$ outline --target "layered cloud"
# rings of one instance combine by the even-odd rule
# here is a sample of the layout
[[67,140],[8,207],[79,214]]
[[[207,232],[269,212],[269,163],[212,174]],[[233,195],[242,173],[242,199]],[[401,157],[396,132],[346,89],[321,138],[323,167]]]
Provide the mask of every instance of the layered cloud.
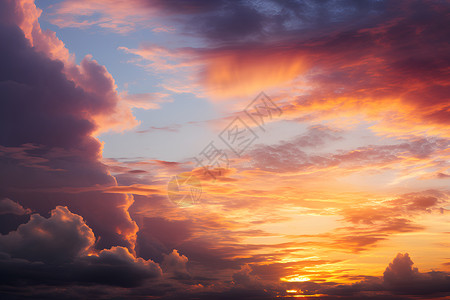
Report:
[[[325,170],[339,167],[339,171],[358,171],[377,168],[383,169],[394,168],[398,170],[406,169],[415,170],[417,176],[425,174],[418,172],[421,168],[426,169],[433,169],[437,171],[448,168],[446,161],[449,143],[448,139],[438,139],[428,138],[412,140],[398,140],[396,144],[386,145],[368,145],[349,150],[339,150],[334,153],[321,153],[311,146],[320,147],[321,140],[316,141],[310,132],[298,136],[289,141],[283,141],[276,145],[260,145],[253,148],[247,153],[253,162],[253,167],[271,172],[311,172]],[[319,134],[319,139],[328,139],[326,131]]]
[[[216,2],[222,13],[217,17],[215,9],[185,13],[184,18],[197,18],[185,30],[208,41],[206,47],[193,47],[173,48],[143,43],[138,49],[120,48],[141,58],[137,63],[153,70],[180,70],[180,76],[186,77],[186,69],[191,71],[190,92],[213,99],[225,99],[240,96],[250,97],[262,90],[271,90],[283,104],[287,116],[301,120],[327,120],[361,115],[367,120],[377,122],[372,128],[375,132],[393,135],[429,134],[448,137],[448,67],[446,63],[449,59],[446,45],[442,42],[448,35],[448,5],[444,3],[427,4],[422,2],[383,2],[369,1],[359,4],[343,1],[335,6],[330,3],[322,5],[300,2],[289,4],[273,3],[271,13],[267,13],[260,7],[244,4],[228,5]],[[164,84],[169,90],[187,92],[186,88],[173,80]],[[239,30],[233,27],[236,23],[233,18],[246,13],[251,14],[245,18],[249,24],[239,22]],[[318,15],[322,16],[320,24],[316,23]],[[325,25],[333,23],[333,29]],[[354,22],[355,18],[362,20],[358,23]],[[321,9],[325,15],[317,14]],[[405,53],[408,48],[415,50]],[[256,39],[248,41],[248,36]]]

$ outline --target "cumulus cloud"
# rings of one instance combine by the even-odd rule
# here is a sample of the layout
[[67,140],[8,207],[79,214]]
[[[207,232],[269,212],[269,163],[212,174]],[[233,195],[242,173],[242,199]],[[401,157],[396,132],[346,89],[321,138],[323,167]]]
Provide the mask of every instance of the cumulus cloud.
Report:
[[[97,101],[91,101],[92,106],[91,109],[85,112],[87,117],[96,124],[96,128],[97,132],[113,130],[121,131],[132,128],[138,124],[133,115],[129,106],[121,99],[116,90],[115,82],[112,76],[106,69],[106,67],[99,64],[88,54],[78,66],[75,62],[75,56],[70,54],[63,41],[57,38],[55,32],[48,30],[42,30],[38,21],[42,11],[36,7],[34,0],[26,0],[14,1],[8,0],[2,2],[1,11],[8,15],[8,17],[2,16],[2,23],[8,25],[18,26],[24,34],[26,39],[36,52],[42,53],[50,59],[59,61],[63,63],[63,67],[61,71],[67,78],[75,83],[77,87],[81,87],[85,91],[93,94]],[[98,106],[96,110],[95,105]]]
[[450,275],[444,272],[434,271],[423,273],[419,272],[418,268],[413,267],[414,264],[410,258],[408,253],[403,254],[399,253],[388,266],[384,272],[383,279],[384,286],[391,291],[402,294],[413,295],[417,295],[446,293],[450,293]]
[[161,265],[164,272],[171,274],[173,278],[180,279],[187,279],[191,278],[191,276],[187,269],[188,258],[180,253],[175,249],[169,254],[164,255],[163,261]]
[[445,272],[436,271],[424,272],[420,272],[417,268],[413,267],[414,264],[408,254],[398,253],[391,263],[386,268],[382,277],[362,276],[362,280],[356,282],[352,284],[338,284],[333,282],[321,283],[306,282],[290,285],[294,288],[301,288],[302,295],[321,295],[323,299],[341,299],[345,296],[345,299],[403,299],[407,300],[414,299],[429,299],[433,298],[442,299],[446,297],[450,294],[450,274]]
[[152,261],[134,257],[127,248],[121,247],[113,247],[110,249],[104,249],[97,255],[84,256],[75,261],[76,267],[76,277],[87,284],[92,283],[114,285],[128,287],[132,287],[141,285],[145,279],[161,277],[162,272],[160,266]]
[[0,237],[0,277],[3,283],[16,284],[20,282],[32,285],[56,285],[79,284],[84,285],[101,284],[128,287],[141,285],[146,279],[161,277],[161,270],[159,265],[150,260],[135,257],[126,247],[115,247],[98,251],[94,251],[95,237],[93,231],[87,226],[82,217],[71,212],[65,207],[59,206],[52,210],[50,218],[46,218],[34,213],[28,223],[20,225],[18,229]]
[[67,207],[57,206],[51,213],[51,217],[47,219],[37,214],[32,214],[28,223],[20,225],[16,231],[11,232],[7,235],[0,236],[0,251],[8,253],[13,257],[26,259],[30,261],[37,261],[49,263],[60,263],[72,260],[79,255],[87,254],[90,248],[94,245],[95,239],[94,233],[85,223],[81,216],[71,213]]

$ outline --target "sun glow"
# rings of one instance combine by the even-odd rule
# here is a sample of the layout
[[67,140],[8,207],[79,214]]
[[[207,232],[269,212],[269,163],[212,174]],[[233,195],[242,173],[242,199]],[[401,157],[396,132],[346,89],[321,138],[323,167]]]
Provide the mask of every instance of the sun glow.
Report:
[[299,275],[291,275],[284,277],[280,279],[281,281],[288,282],[303,282],[310,281],[310,278],[305,276]]

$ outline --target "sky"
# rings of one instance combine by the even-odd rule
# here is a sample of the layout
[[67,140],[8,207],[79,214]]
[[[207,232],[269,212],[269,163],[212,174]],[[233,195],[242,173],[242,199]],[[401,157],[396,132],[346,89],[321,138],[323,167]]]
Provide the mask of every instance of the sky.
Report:
[[449,1],[260,0],[166,0],[6,0],[0,2],[0,290],[1,299],[353,299],[450,299],[450,5]]

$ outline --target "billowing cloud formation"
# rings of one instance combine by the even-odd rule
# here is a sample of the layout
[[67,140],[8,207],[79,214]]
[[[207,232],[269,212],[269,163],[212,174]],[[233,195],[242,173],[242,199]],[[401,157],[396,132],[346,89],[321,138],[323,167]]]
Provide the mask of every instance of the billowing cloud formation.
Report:
[[[95,235],[86,224],[81,216],[71,213],[66,207],[58,206],[51,213],[50,218],[45,218],[37,214],[32,215],[28,223],[20,225],[18,229],[0,237],[0,277],[3,284],[51,285],[59,286],[76,284],[83,285],[102,284],[127,287],[141,285],[146,279],[159,277],[161,273],[160,267],[152,261],[134,257],[125,247],[114,247],[94,252]],[[10,290],[11,295],[25,293],[28,291]]]
[[300,294],[305,297],[309,296],[314,297],[320,296],[321,299],[426,299],[434,298],[443,299],[450,294],[449,283],[450,277],[449,273],[434,271],[421,273],[418,269],[413,267],[413,263],[407,253],[398,253],[397,255],[385,270],[383,277],[372,277],[368,276],[358,282],[351,284],[338,284],[331,282],[322,284],[306,282],[304,283],[290,284],[289,288],[295,290],[297,295],[297,289],[301,289]]
[[450,275],[443,272],[434,271],[426,273],[420,273],[417,268],[413,267],[413,262],[407,253],[403,254],[399,253],[389,265],[386,269],[383,276],[383,282],[388,289],[398,293],[410,295],[437,294],[444,292],[450,293]]
[[145,260],[141,258],[135,258],[125,247],[114,247],[100,251],[98,255],[82,257],[77,262],[82,266],[78,272],[79,280],[88,283],[92,282],[102,284],[115,285],[127,287],[139,286],[143,283],[145,279],[161,277],[161,269],[159,265],[150,260]]
[[[30,41],[25,38],[31,32],[23,32],[17,25],[24,27],[27,20],[38,17],[25,9],[33,9],[33,2],[2,1],[1,8],[0,34],[2,42],[0,57],[2,68],[0,72],[0,93],[2,97],[0,104],[0,119],[2,123],[0,130],[0,197],[8,197],[37,212],[46,213],[59,204],[67,205],[71,210],[84,216],[100,238],[98,247],[125,246],[132,250],[137,227],[128,214],[127,209],[132,202],[132,197],[119,194],[104,194],[100,192],[73,193],[69,194],[60,191],[67,187],[113,186],[117,183],[101,162],[101,143],[92,136],[99,127],[99,119],[109,123],[107,116],[117,109],[118,99],[112,78],[105,68],[89,58],[85,58],[79,66],[71,66],[67,61],[55,60],[39,47],[31,47]],[[33,44],[39,33],[37,19],[33,23]]]
[[176,249],[174,249],[170,254],[166,255],[164,255],[164,258],[162,263],[162,267],[165,272],[169,272],[176,278],[184,279],[188,279],[191,277],[188,271],[187,272],[187,267],[186,265],[188,261],[187,257],[183,255],[180,255]]
[[49,59],[62,61],[64,66],[62,71],[68,79],[74,82],[78,88],[79,87],[92,94],[98,99],[97,104],[102,103],[105,105],[100,109],[95,109],[86,111],[86,117],[90,118],[96,125],[98,132],[102,131],[115,130],[119,131],[131,128],[138,124],[131,112],[130,108],[125,102],[121,101],[116,89],[114,79],[104,66],[99,65],[89,54],[83,59],[80,65],[75,65],[75,57],[69,53],[63,42],[56,37],[55,33],[49,30],[43,31],[40,26],[38,19],[42,11],[36,7],[33,0],[9,1],[2,2],[2,12],[10,12],[7,17],[2,18],[4,23],[16,25],[20,27],[31,46],[38,52],[45,54]]
[[72,260],[79,255],[86,255],[95,242],[94,234],[81,217],[72,213],[65,207],[57,206],[51,213],[51,217],[47,219],[37,214],[33,214],[28,223],[20,225],[17,230],[9,233],[8,235],[0,236],[0,251],[8,253],[15,258],[23,258],[32,261],[38,261],[48,263],[60,263]]

